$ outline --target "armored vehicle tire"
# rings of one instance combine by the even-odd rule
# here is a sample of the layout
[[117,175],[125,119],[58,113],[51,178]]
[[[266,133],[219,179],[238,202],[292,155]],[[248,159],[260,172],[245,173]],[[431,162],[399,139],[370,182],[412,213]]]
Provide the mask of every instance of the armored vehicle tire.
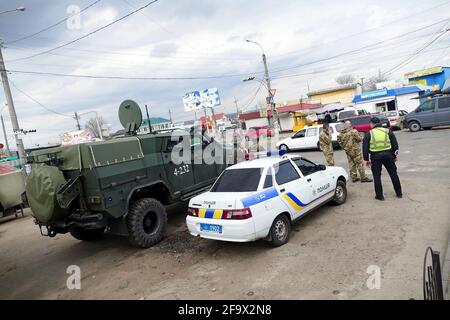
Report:
[[75,238],[82,241],[93,241],[99,239],[104,233],[104,228],[100,229],[85,229],[78,227],[72,227],[70,231],[71,235]]
[[167,214],[163,205],[157,200],[149,198],[144,198],[138,200],[130,206],[128,214],[126,218],[126,224],[128,229],[130,242],[134,245],[143,248],[147,248],[156,244],[162,240],[167,224]]

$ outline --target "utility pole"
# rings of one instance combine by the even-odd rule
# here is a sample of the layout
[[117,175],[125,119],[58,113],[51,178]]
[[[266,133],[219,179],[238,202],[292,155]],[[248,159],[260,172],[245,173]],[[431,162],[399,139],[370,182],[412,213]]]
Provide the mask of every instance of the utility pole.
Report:
[[[273,98],[271,84],[267,62],[267,58],[263,48],[260,44],[254,41],[248,40],[246,40],[247,42],[252,43],[257,45],[261,48],[262,54],[262,61],[263,59],[266,86],[268,91],[268,96],[271,101]],[[269,125],[273,127],[277,130],[279,129],[280,123],[277,111],[276,112],[275,104],[270,101],[270,108],[272,112],[272,114],[270,117],[268,112]]]
[[24,146],[22,139],[18,136],[20,129],[18,122],[16,113],[12,97],[10,88],[7,74],[2,52],[3,43],[0,42],[0,72],[4,90],[5,95],[8,106],[9,113],[11,120],[16,142],[17,149],[19,154],[19,158],[22,164],[25,163],[25,158],[26,156]]
[[77,127],[80,132],[81,128],[79,121],[80,117],[79,117],[77,112],[75,112],[74,115],[74,117],[77,123]]
[[0,115],[3,131],[3,132],[5,143],[7,154],[9,156],[11,155],[9,147],[8,138],[6,132],[5,126],[4,124],[4,120],[2,115]]
[[169,120],[171,124],[173,124],[172,117],[172,113],[170,107],[169,110]]

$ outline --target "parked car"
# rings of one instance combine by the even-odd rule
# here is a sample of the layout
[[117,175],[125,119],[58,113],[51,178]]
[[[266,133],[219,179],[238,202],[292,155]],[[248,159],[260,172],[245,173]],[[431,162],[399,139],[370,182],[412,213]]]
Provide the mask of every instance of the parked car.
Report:
[[410,129],[411,132],[416,132],[421,130],[422,128],[426,130],[436,126],[450,125],[450,96],[442,96],[433,98],[422,103],[418,108],[411,112],[406,115],[403,123],[405,127]]
[[396,128],[402,130],[403,128],[403,123],[404,117],[408,114],[406,111],[402,110],[396,110],[392,111],[388,111],[381,113],[383,115],[387,117],[390,123],[390,125],[392,128]]
[[186,222],[189,232],[193,236],[216,240],[236,242],[248,242],[264,239],[274,246],[280,246],[288,242],[291,231],[291,224],[300,219],[313,210],[329,202],[335,205],[340,205],[346,202],[348,174],[342,167],[328,167],[316,164],[299,156],[284,156],[280,157],[271,157],[244,162],[230,167],[224,171],[209,191],[190,199]]
[[370,132],[371,128],[371,124],[370,123],[371,119],[375,117],[379,118],[381,123],[383,127],[389,128],[390,127],[390,123],[387,117],[381,114],[369,114],[367,115],[359,116],[347,118],[348,119],[343,119],[343,121],[350,121],[354,129],[355,129],[362,134],[364,133]]
[[337,113],[337,121],[340,122],[344,119],[357,116],[363,115],[367,115],[368,113],[367,111],[363,109],[359,109],[352,107],[350,108],[346,108],[343,110]]
[[261,137],[271,137],[275,136],[275,131],[274,129],[269,127],[270,126],[256,126],[248,129],[244,137],[248,140]]
[[[277,147],[281,150],[290,151],[290,150],[309,149],[313,149],[315,148],[320,149],[319,140],[319,136],[323,129],[323,125],[317,125],[313,126],[309,126],[297,132],[289,138],[282,140],[277,143]],[[330,129],[332,136],[333,146],[338,147],[337,137],[339,133],[343,126],[342,123],[330,123]]]

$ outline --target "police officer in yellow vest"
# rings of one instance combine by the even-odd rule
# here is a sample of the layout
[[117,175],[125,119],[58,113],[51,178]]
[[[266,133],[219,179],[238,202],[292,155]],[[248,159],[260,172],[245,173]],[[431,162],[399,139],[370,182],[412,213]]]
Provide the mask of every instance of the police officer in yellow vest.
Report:
[[384,201],[383,189],[381,179],[382,166],[384,166],[388,172],[392,181],[397,197],[402,199],[402,189],[399,177],[398,177],[396,164],[398,152],[398,143],[396,137],[390,129],[381,127],[379,118],[375,117],[371,119],[371,124],[372,130],[365,135],[363,142],[363,156],[366,166],[371,168],[374,180],[376,197],[377,200]]

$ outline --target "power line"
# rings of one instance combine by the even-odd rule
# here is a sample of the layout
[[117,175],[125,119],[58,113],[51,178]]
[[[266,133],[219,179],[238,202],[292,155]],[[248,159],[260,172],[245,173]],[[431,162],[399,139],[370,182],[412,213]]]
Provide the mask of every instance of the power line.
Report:
[[315,48],[321,47],[330,43],[331,43],[344,40],[378,29],[387,25],[392,25],[393,23],[397,23],[400,21],[419,15],[423,15],[424,12],[426,12],[437,9],[438,8],[450,4],[450,0],[445,2],[437,5],[426,9],[419,12],[396,19],[376,27],[367,29],[359,32],[342,37],[331,41],[313,46],[303,50],[293,51],[286,53],[278,55],[272,56],[272,58],[276,57],[280,57],[297,53],[306,51],[306,52],[310,51]]
[[42,33],[59,25],[65,22],[71,18],[75,16],[80,14],[96,4],[102,0],[97,0],[82,9],[78,12],[66,18],[62,19],[55,23],[47,27],[36,32],[31,34],[6,43],[7,45],[11,44],[28,39]]
[[[211,76],[185,77],[135,77],[113,76],[84,75],[78,74],[68,74],[60,73],[44,72],[36,71],[14,70],[9,69],[5,71],[15,74],[34,75],[53,76],[57,77],[80,78],[96,79],[115,80],[142,80],[157,81],[180,80],[206,80],[226,78],[247,76],[249,73],[222,75]],[[281,75],[273,78],[274,80],[299,76],[315,74],[323,72],[330,71],[341,68],[342,67],[335,64],[331,64],[323,67],[334,66],[334,68],[318,70],[313,70],[309,72],[305,72],[296,74],[286,75]],[[447,47],[434,50],[430,50],[421,52],[422,53],[433,51],[446,49]],[[398,56],[398,53],[393,55],[389,55],[386,57],[394,56]]]
[[261,82],[259,85],[258,89],[255,92],[252,96],[248,103],[240,110],[247,111],[247,109],[250,105],[251,104],[252,104],[255,99],[260,91],[262,87],[263,83]]
[[421,48],[415,52],[409,57],[392,68],[388,71],[383,74],[387,75],[385,74],[391,74],[402,67],[407,65],[408,64],[419,54],[428,47],[435,43],[436,41],[446,34],[446,32],[450,31],[450,29],[446,29],[446,30],[440,32],[440,34],[436,36],[436,37],[426,44]]
[[332,60],[344,56],[354,54],[366,49],[377,46],[390,41],[396,39],[418,32],[450,20],[450,18],[446,18],[437,22],[405,33],[374,43],[355,49],[348,51],[329,57],[311,61],[306,63],[288,66],[277,69],[272,69],[271,72],[272,74],[305,66],[313,64],[320,62]]
[[11,79],[9,80],[15,89],[37,104],[47,111],[61,116],[68,117],[73,119],[73,117],[59,112],[51,109],[47,107],[38,101],[28,94],[17,87],[14,82]]
[[34,54],[30,56],[16,59],[10,61],[17,61],[22,60],[29,59],[45,54],[49,53],[53,51],[67,46],[81,40],[86,38],[102,30],[107,28],[112,25],[123,20],[128,17],[140,11],[157,2],[159,0],[153,0],[145,5],[119,18],[109,23],[82,36],[71,41],[53,48]]

